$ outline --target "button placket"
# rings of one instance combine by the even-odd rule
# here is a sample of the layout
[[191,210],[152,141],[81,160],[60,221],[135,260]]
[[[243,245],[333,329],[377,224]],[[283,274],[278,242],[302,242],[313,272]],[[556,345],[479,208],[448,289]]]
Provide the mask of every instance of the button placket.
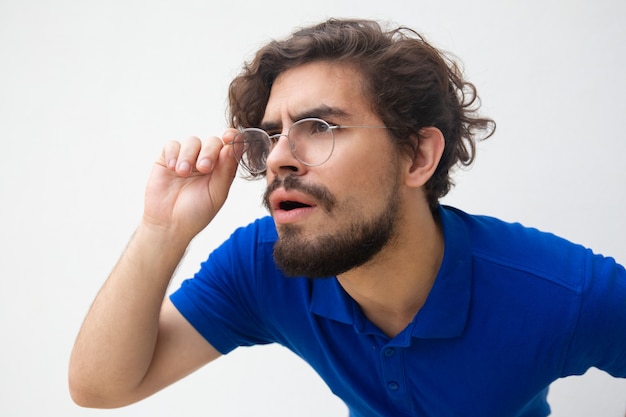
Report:
[[387,346],[382,348],[380,354],[381,368],[383,372],[384,384],[385,390],[389,399],[398,409],[406,412],[410,412],[411,404],[406,384],[406,379],[404,374],[403,357],[403,349],[397,347]]

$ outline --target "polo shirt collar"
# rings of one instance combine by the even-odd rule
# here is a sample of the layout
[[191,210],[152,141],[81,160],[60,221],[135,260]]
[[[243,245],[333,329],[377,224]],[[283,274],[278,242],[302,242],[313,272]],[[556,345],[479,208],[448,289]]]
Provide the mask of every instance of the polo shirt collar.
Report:
[[312,280],[312,296],[309,310],[316,315],[346,324],[354,324],[354,320],[353,307],[356,303],[345,291],[335,276],[330,278],[317,278]]
[[[472,278],[471,245],[468,230],[454,208],[442,206],[438,210],[443,229],[445,245],[443,261],[435,282],[425,303],[409,326],[397,336],[423,338],[449,338],[461,336],[468,318],[471,295]],[[362,316],[357,304],[343,289],[336,278],[313,279],[310,311],[316,315],[346,324],[352,324],[360,334],[365,328],[362,323],[363,317],[358,317],[357,311]]]

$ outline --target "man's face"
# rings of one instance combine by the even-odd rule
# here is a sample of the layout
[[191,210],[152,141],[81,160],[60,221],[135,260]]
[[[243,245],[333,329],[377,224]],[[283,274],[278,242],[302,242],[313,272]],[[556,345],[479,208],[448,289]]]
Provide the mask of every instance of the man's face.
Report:
[[[268,186],[264,200],[275,221],[279,238],[273,251],[278,266],[287,274],[314,277],[334,276],[370,261],[393,239],[401,203],[399,191],[400,177],[400,157],[391,142],[388,129],[347,128],[334,130],[335,147],[329,160],[320,166],[306,166],[292,155],[286,136],[281,137],[269,155],[267,162],[267,176]],[[382,126],[382,121],[371,111],[363,94],[359,74],[350,67],[324,62],[317,62],[293,68],[282,73],[273,84],[262,125],[273,133],[286,133],[294,122],[307,117],[317,117],[333,125],[368,126]]]

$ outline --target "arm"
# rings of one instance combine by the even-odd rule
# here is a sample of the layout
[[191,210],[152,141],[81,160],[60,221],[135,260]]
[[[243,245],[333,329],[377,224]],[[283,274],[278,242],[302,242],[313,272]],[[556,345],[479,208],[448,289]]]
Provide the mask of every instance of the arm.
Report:
[[[165,147],[150,176],[146,190],[144,211],[142,220],[124,252],[92,304],[76,340],[70,361],[69,374],[70,391],[74,401],[83,406],[106,408],[123,406],[145,398],[219,356],[218,352],[197,333],[168,300],[164,301],[167,286],[191,239],[211,221],[224,202],[236,171],[236,162],[218,138],[212,138],[203,144],[196,138],[191,138],[182,144],[171,142]],[[232,139],[233,131],[229,130],[224,136],[225,142]]]

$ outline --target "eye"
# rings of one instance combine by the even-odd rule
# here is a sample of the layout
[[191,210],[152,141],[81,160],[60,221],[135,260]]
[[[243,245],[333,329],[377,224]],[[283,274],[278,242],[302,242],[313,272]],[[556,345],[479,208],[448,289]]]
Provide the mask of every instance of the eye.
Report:
[[318,133],[327,133],[330,129],[330,125],[326,122],[321,120],[314,122],[314,131]]
[[306,126],[306,130],[310,136],[318,135],[326,135],[330,132],[331,128],[330,124],[320,119],[312,119],[302,123]]

